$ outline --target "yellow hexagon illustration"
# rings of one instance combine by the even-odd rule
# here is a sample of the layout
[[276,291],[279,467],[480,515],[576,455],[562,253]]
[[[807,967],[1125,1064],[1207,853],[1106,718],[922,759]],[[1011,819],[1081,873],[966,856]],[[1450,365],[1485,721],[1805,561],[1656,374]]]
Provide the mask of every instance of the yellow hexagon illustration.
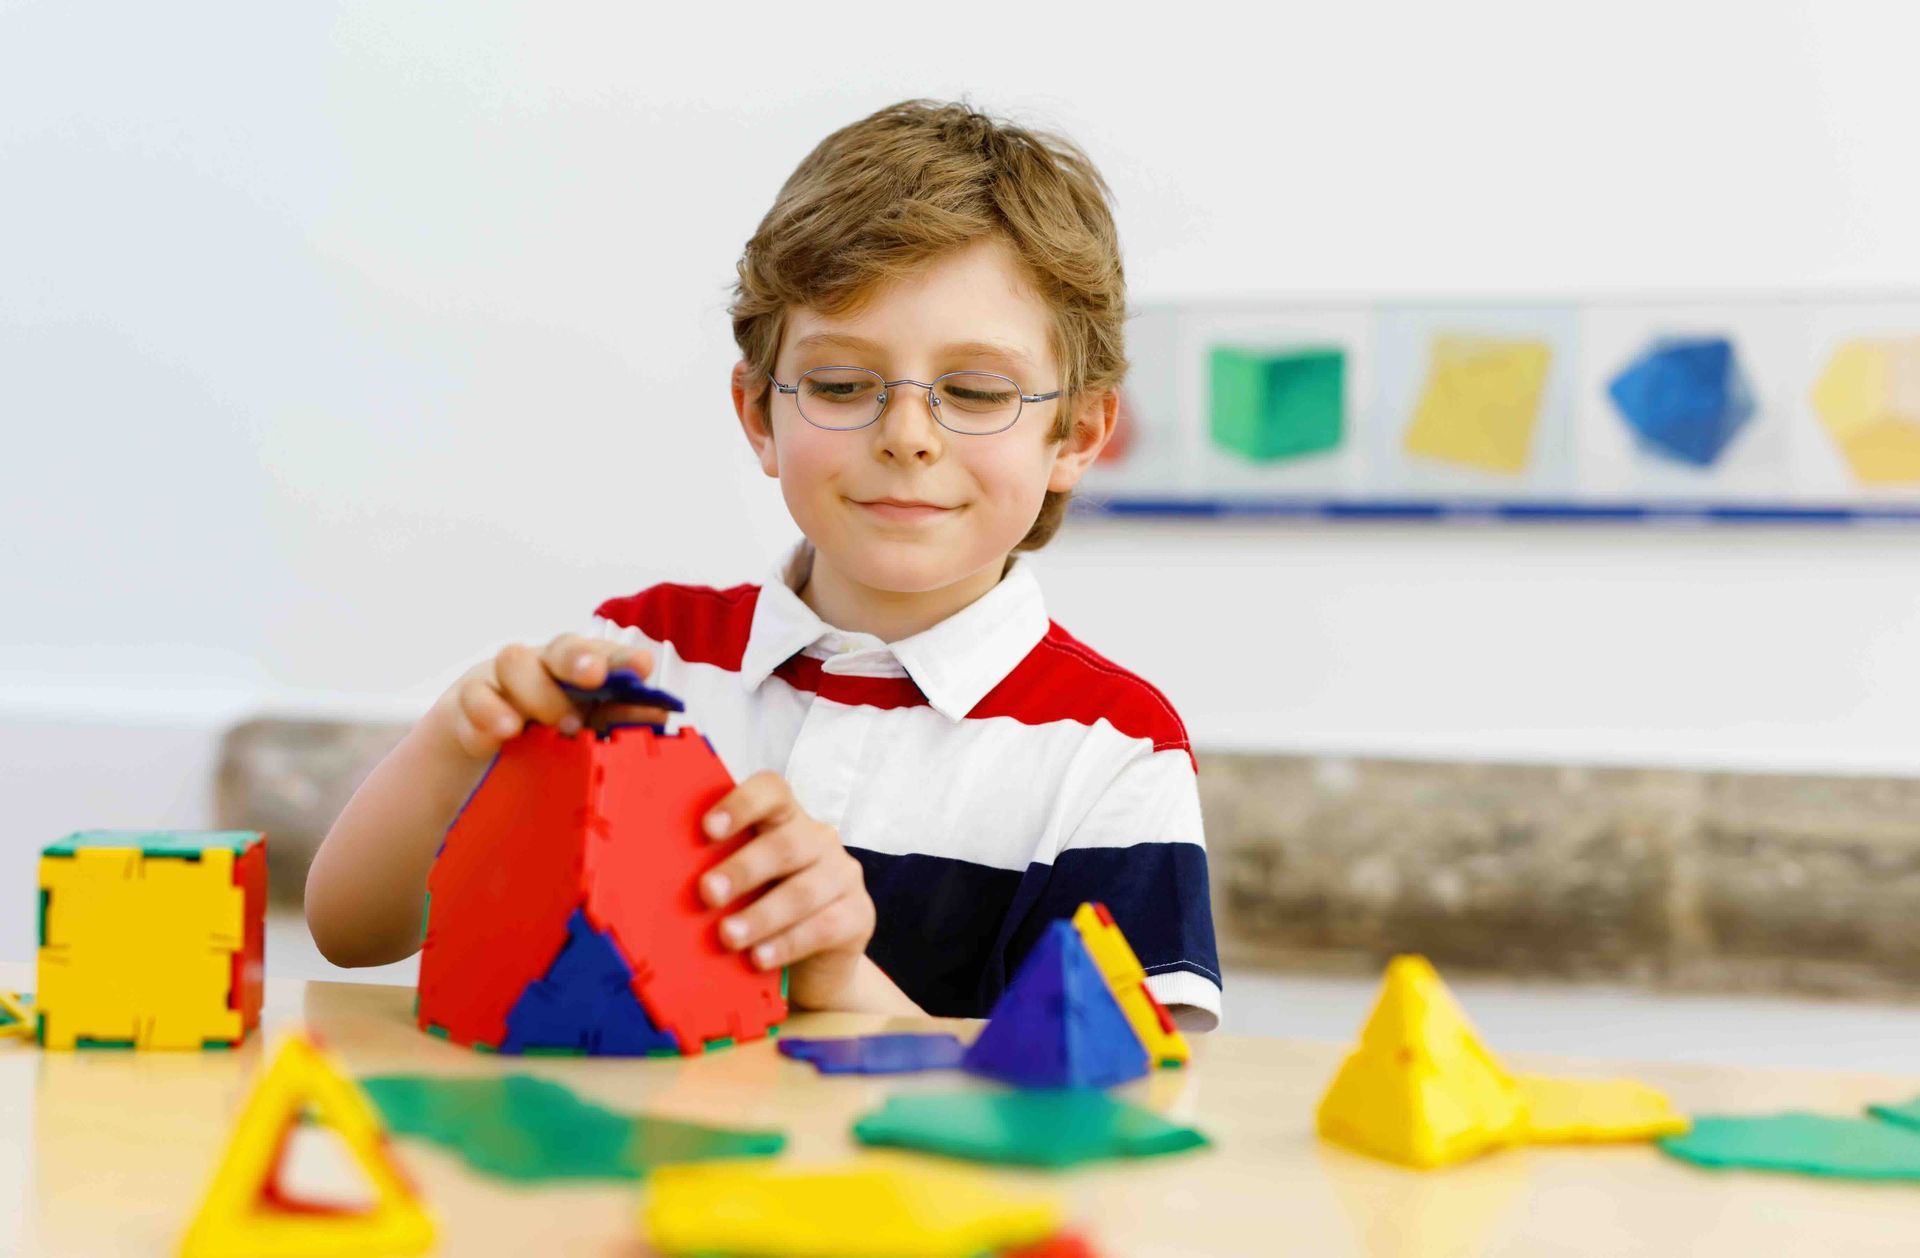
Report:
[[1859,481],[1868,484],[1920,484],[1920,336],[1900,339],[1859,339],[1843,343],[1830,360],[1812,392],[1812,401],[1823,425]]

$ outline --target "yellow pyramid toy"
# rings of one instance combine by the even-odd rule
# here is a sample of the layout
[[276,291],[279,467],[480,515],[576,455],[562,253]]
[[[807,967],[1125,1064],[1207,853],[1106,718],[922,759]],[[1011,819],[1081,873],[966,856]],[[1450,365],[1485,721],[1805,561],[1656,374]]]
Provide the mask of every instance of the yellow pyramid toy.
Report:
[[[182,1242],[182,1258],[317,1258],[324,1255],[412,1255],[432,1247],[435,1228],[386,1147],[384,1128],[367,1098],[311,1040],[297,1034],[284,1040],[254,1085],[201,1207]],[[277,1186],[278,1173],[291,1133],[305,1114],[337,1134],[374,1189],[375,1204],[368,1210],[341,1209],[286,1199]]]
[[1380,996],[1362,1033],[1360,1046],[1348,1057],[1318,1107],[1316,1124],[1322,1136],[1375,1156],[1419,1168],[1441,1167],[1524,1138],[1528,1113],[1518,1085],[1481,1042],[1431,965],[1421,956],[1401,956],[1389,963]]
[[1189,1046],[1171,1017],[1145,985],[1146,973],[1125,937],[1104,905],[1091,902],[1083,903],[1071,919],[1113,995],[1153,1061],[1161,1066],[1181,1065],[1189,1061]]

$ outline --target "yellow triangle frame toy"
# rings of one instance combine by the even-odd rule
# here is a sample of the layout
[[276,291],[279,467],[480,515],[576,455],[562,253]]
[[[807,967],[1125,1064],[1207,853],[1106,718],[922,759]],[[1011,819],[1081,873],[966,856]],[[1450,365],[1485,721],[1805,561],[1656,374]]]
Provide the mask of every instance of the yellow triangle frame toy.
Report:
[[[434,1241],[434,1226],[387,1147],[384,1128],[367,1097],[312,1040],[297,1034],[286,1037],[256,1081],[197,1214],[182,1243],[182,1258],[316,1258],[325,1254],[408,1255],[424,1252]],[[305,1113],[336,1133],[372,1186],[376,1203],[367,1210],[337,1208],[289,1200],[278,1190],[278,1174],[289,1138]]]
[[0,1011],[4,1011],[10,1021],[0,1025],[0,1037],[34,1038],[36,1034],[37,1023],[29,1001],[19,993],[0,990]]
[[1084,902],[1071,920],[1120,1006],[1153,1061],[1160,1066],[1179,1066],[1189,1061],[1190,1051],[1187,1042],[1169,1015],[1146,986],[1146,972],[1106,906],[1095,902]]

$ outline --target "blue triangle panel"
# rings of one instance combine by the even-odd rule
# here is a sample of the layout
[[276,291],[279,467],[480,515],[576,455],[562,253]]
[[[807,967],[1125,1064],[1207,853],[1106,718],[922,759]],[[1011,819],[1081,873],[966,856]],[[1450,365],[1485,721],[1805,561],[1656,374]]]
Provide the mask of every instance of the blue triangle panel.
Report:
[[576,909],[569,921],[569,938],[543,977],[528,984],[507,1017],[507,1034],[498,1051],[517,1054],[531,1048],[574,1050],[596,1055],[641,1055],[662,1050],[679,1051],[673,1035],[656,1028],[632,989],[632,971],[609,936],[593,928],[582,910]]
[[1608,392],[1622,416],[1644,448],[1663,457],[1703,468],[1713,465],[1755,412],[1751,389],[1735,357],[1731,342],[1723,338],[1669,338],[1657,341],[1610,383]]
[[993,1008],[989,1021],[966,1054],[963,1065],[972,1072],[1027,1088],[1108,1087],[1145,1075],[1149,1068],[1147,1053],[1070,921],[1053,921]]

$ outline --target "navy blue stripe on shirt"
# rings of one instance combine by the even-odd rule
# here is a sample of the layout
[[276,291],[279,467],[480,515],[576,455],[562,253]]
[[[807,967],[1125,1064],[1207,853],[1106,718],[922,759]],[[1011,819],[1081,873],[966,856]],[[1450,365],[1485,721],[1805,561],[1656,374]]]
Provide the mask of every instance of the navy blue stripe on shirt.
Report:
[[1217,986],[1221,981],[1211,922],[1205,849],[1194,843],[1178,842],[1067,850],[1052,865],[1035,863],[1021,873],[940,856],[884,854],[848,847],[864,868],[867,891],[876,905],[877,923],[867,954],[923,1009],[935,1016],[984,1017],[1050,922],[1071,916],[1085,900],[1104,902],[1150,975],[1181,970],[1199,974]]

